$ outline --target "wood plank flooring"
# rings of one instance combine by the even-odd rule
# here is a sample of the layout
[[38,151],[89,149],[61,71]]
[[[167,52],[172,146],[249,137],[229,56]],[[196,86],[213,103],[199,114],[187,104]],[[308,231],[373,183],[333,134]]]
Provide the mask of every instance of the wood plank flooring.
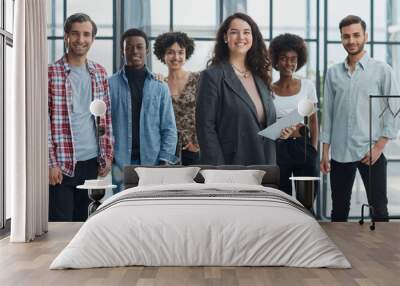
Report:
[[303,285],[315,286],[320,285],[359,285],[363,286],[380,285],[385,286],[400,285],[400,223],[392,222],[388,223],[377,223],[376,231],[370,231],[367,224],[361,226],[356,223],[320,223],[331,238],[344,253],[354,267],[348,270],[338,269],[314,269],[279,267],[131,267],[76,270],[48,270],[49,265],[55,257],[66,245],[80,227],[81,223],[51,223],[49,227],[49,233],[31,243],[23,244],[11,244],[7,238],[0,241],[0,286],[35,285],[69,286],[82,285],[97,285],[176,286],[184,285],[203,286],[224,285],[228,286]]

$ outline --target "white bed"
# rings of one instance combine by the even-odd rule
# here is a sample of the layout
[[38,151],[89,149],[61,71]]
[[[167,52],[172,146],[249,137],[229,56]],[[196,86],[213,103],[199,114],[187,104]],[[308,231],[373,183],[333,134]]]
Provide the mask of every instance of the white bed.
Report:
[[105,267],[136,265],[155,266],[277,266],[351,268],[350,264],[344,256],[322,229],[316,220],[293,198],[276,189],[261,186],[237,184],[203,184],[193,183],[167,185],[135,187],[126,190],[106,200],[81,228],[73,239],[51,264],[50,269]]

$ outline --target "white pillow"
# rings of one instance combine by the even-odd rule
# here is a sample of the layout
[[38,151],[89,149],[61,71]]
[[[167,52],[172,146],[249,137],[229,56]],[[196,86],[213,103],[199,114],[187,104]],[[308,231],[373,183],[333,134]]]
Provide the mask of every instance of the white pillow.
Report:
[[193,167],[171,168],[154,168],[138,167],[134,169],[138,175],[139,179],[138,186],[159,185],[172,184],[176,184],[195,183],[194,179],[201,168],[197,167]]
[[266,172],[261,170],[225,170],[211,169],[201,170],[200,172],[204,178],[206,183],[231,183],[242,184],[257,185],[261,185],[264,176]]

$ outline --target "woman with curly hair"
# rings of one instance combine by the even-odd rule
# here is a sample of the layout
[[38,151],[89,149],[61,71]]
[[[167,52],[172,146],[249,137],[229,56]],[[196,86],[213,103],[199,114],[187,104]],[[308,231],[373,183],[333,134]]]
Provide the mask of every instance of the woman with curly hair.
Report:
[[267,49],[258,26],[248,15],[241,13],[235,13],[227,18],[220,27],[217,33],[213,56],[207,69],[202,72],[200,80],[196,114],[196,125],[198,138],[201,151],[200,156],[201,162],[205,164],[240,164],[244,165],[261,164],[275,164],[275,142],[256,134],[261,130],[275,122],[276,118],[274,106],[269,88],[271,81],[271,67]]
[[154,53],[160,61],[167,65],[168,69],[168,75],[165,80],[169,87],[171,95],[176,119],[176,123],[179,134],[178,152],[180,156],[182,165],[191,165],[199,163],[199,146],[197,140],[195,122],[195,108],[198,82],[199,80],[199,73],[186,71],[183,67],[186,61],[190,58],[194,51],[194,41],[184,33],[180,32],[169,32],[161,35],[156,38],[154,46]]
[[[278,80],[272,84],[272,89],[274,97],[274,102],[278,119],[285,116],[297,108],[299,101],[305,98],[309,99],[316,104],[318,102],[314,85],[311,80],[295,77],[295,72],[304,66],[307,61],[307,48],[303,39],[297,35],[291,34],[283,34],[272,39],[269,49],[272,61],[273,68],[278,71],[280,76]],[[310,131],[301,123],[291,128],[286,128],[282,130],[280,138],[276,140],[277,162],[280,168],[280,189],[290,195],[292,194],[292,185],[289,178],[292,174],[295,176],[319,176],[317,147],[318,141],[318,122],[317,115],[315,112],[310,118]],[[304,137],[305,131],[311,136]],[[303,141],[307,138],[307,142]]]

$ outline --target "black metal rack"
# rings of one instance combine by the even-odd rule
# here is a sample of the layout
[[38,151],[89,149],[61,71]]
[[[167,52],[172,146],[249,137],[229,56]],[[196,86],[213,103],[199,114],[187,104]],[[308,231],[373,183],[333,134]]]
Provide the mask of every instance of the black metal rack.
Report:
[[[373,192],[371,192],[372,171],[371,168],[372,159],[371,155],[372,143],[372,100],[375,98],[381,98],[379,99],[385,98],[389,99],[390,98],[399,98],[400,100],[400,95],[369,95],[369,148],[370,152],[369,161],[369,177],[368,188],[367,192],[369,192],[368,197],[370,198],[370,202],[373,203]],[[371,220],[370,230],[375,230],[374,207],[369,204],[363,204],[361,208],[361,218],[359,222],[361,226],[364,222],[364,208],[369,207]],[[388,102],[388,106],[383,110],[379,116],[380,119],[388,109],[391,110]],[[392,113],[395,119],[398,115],[400,118],[400,109],[396,110],[394,114]],[[400,219],[400,216],[390,216],[389,214],[388,219]]]

